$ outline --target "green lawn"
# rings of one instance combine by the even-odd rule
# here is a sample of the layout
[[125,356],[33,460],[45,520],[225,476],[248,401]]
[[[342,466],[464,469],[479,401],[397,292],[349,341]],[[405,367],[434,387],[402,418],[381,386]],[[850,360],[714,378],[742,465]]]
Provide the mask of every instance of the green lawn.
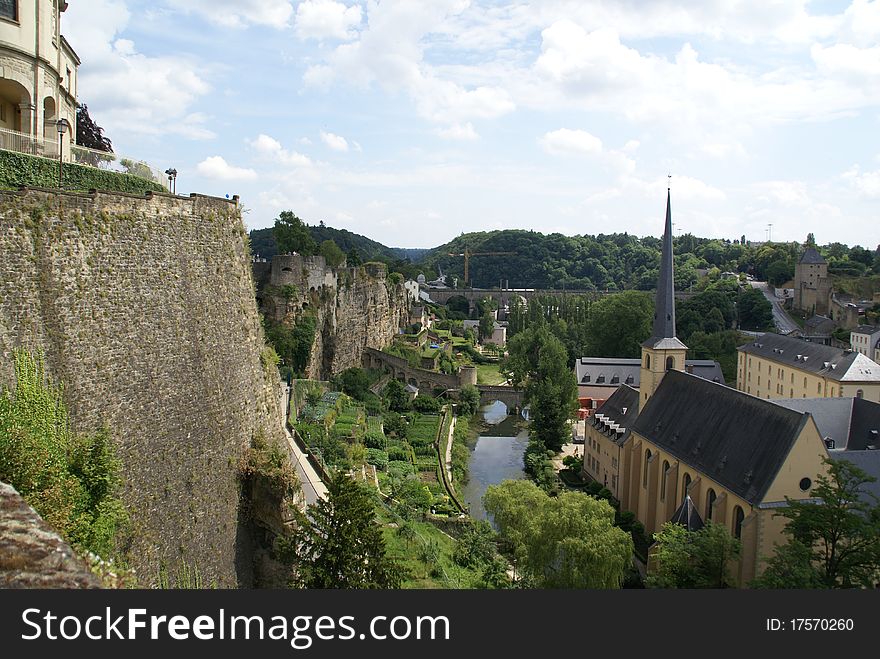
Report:
[[504,384],[506,380],[505,376],[500,373],[498,364],[479,364],[476,366],[477,370],[477,380],[478,384],[489,385],[500,385]]
[[[391,513],[381,505],[377,509],[377,516],[383,527],[383,534],[389,556],[399,561],[408,572],[408,577],[401,586],[405,589],[433,589],[454,588],[471,589],[479,587],[480,573],[455,564],[452,557],[456,541],[428,522],[414,521],[410,522],[414,527],[418,537],[408,542],[401,538],[396,527],[388,525],[393,522]],[[427,542],[435,542],[439,551],[439,561],[427,565],[419,558],[420,548]]]

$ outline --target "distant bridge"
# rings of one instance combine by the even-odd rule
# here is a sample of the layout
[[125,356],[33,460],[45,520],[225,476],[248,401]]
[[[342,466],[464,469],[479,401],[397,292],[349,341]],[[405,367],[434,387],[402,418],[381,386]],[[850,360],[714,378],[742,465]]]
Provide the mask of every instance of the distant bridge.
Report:
[[477,385],[477,389],[480,391],[481,397],[480,401],[482,405],[497,401],[503,402],[511,412],[521,410],[523,405],[523,391],[515,389],[510,386],[488,385]]

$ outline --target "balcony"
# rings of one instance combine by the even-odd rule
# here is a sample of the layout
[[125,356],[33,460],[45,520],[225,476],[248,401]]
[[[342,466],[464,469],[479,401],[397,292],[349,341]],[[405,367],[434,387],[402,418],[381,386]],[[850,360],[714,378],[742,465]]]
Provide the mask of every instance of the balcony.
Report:
[[[63,161],[113,172],[129,174],[167,186],[167,181],[161,171],[145,162],[114,153],[104,152],[75,145],[64,146]],[[0,149],[56,160],[59,155],[59,140],[41,138],[12,130],[0,128]]]

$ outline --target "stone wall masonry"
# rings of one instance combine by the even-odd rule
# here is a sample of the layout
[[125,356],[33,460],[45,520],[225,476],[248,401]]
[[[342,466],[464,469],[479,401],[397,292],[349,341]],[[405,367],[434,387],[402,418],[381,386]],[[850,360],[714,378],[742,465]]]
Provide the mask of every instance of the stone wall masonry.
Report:
[[34,189],[0,193],[0,385],[12,383],[11,351],[18,346],[42,350],[52,377],[62,382],[75,430],[88,432],[106,425],[115,439],[124,467],[124,498],[136,525],[129,559],[142,585],[155,584],[161,564],[172,574],[182,564],[198,568],[205,583],[227,587],[252,583],[250,524],[240,519],[237,460],[258,433],[281,441],[280,383],[260,364],[264,341],[256,306],[247,238],[237,203],[193,194],[190,198],[148,193],[144,196],[104,193],[76,194]]

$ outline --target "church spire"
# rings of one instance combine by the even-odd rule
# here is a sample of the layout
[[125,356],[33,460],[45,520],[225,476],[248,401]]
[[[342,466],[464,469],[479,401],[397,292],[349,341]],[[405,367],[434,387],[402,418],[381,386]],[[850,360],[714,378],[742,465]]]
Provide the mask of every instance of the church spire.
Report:
[[[643,344],[647,347],[674,347],[684,346],[676,338],[674,286],[672,232],[671,205],[671,192],[668,187],[667,194],[667,204],[665,226],[665,231],[663,239],[661,259],[655,302],[655,311],[652,336]],[[660,346],[664,339],[668,340],[666,345]]]

